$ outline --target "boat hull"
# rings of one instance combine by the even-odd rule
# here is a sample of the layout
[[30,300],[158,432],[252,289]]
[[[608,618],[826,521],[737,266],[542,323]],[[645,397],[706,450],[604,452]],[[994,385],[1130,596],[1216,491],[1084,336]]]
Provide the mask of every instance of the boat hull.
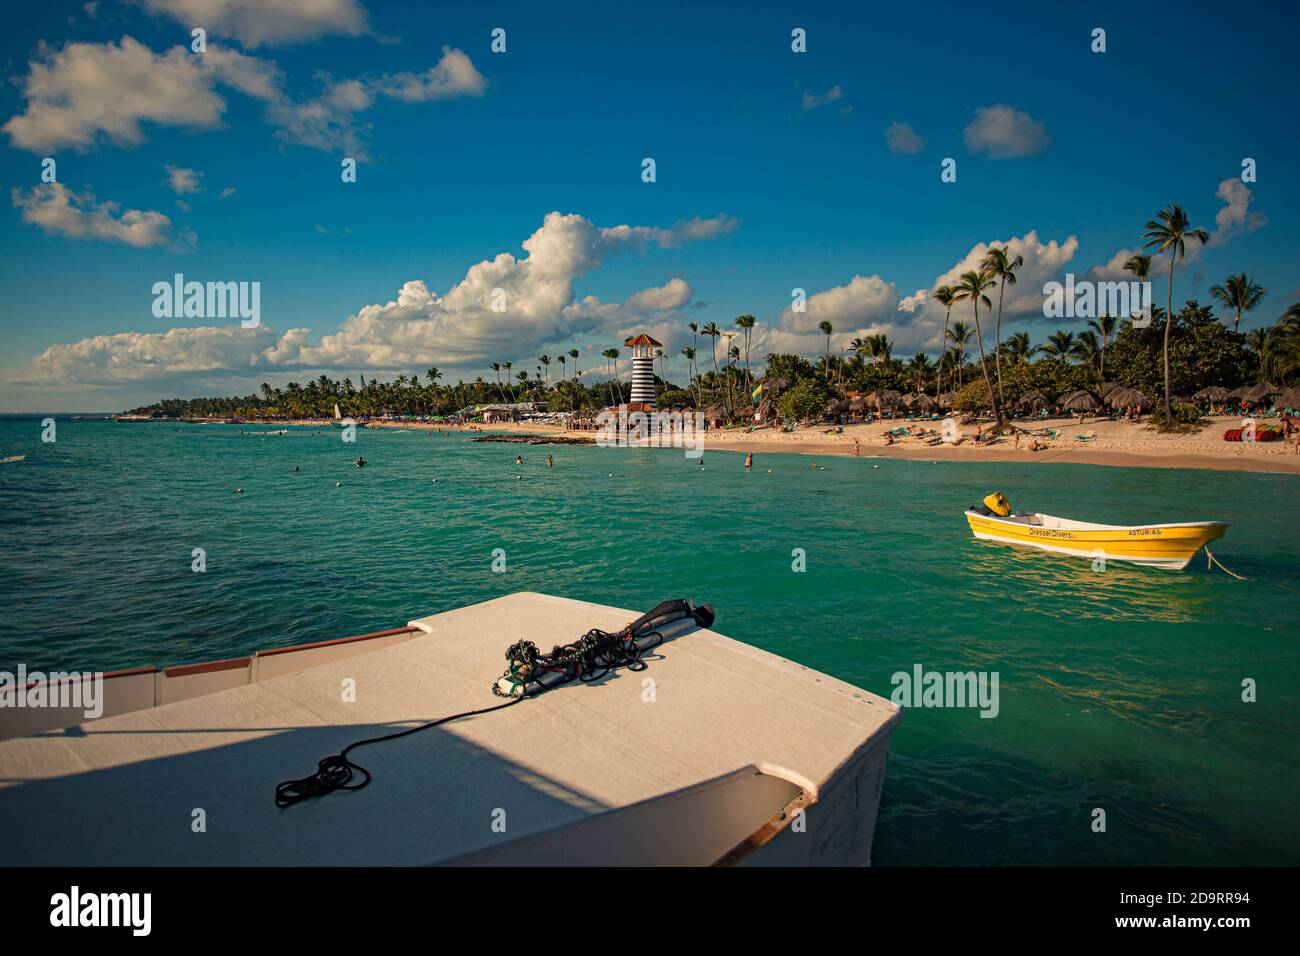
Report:
[[1094,560],[1100,556],[1107,561],[1119,561],[1170,570],[1183,570],[1202,547],[1225,534],[1227,525],[1220,522],[1202,522],[1124,527],[1117,526],[1085,525],[1079,522],[1067,522],[1073,527],[1052,527],[1049,523],[1034,525],[966,511],[965,516],[976,539],[1031,548],[1052,553]]

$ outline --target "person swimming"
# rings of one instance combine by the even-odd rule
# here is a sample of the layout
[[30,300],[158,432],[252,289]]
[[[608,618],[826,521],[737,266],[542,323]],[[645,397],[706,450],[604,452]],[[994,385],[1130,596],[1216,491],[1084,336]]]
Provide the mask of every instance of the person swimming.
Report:
[[517,455],[515,462],[516,465],[522,465],[522,459],[521,455]]
[[746,455],[744,466],[747,469],[752,468],[753,464],[753,456],[752,452]]
[[359,456],[353,463],[358,467],[364,467],[367,463],[363,457]]
[[547,460],[547,467],[552,468],[554,464],[553,456],[548,453]]

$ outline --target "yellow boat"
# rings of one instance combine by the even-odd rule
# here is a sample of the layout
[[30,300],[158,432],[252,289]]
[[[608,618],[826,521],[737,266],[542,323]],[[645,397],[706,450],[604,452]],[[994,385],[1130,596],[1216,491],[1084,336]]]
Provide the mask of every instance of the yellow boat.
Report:
[[985,509],[968,508],[965,514],[973,534],[978,539],[1030,547],[1049,552],[1091,559],[1101,558],[1172,570],[1183,570],[1202,547],[1224,535],[1227,523],[1211,521],[1125,526],[1090,523],[1043,514],[1013,514],[1005,498],[997,493],[984,499]]

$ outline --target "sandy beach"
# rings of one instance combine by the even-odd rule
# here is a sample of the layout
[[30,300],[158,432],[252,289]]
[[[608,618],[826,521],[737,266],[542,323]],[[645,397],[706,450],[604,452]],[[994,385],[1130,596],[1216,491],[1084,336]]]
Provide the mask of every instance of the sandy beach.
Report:
[[[1300,458],[1295,446],[1279,442],[1225,442],[1222,437],[1224,430],[1241,425],[1238,418],[1216,417],[1196,433],[1161,434],[1140,423],[1105,420],[1076,421],[1069,418],[1049,419],[1032,423],[1016,422],[1017,427],[1056,430],[1058,439],[1037,438],[1046,448],[1031,453],[1029,435],[1022,435],[1019,449],[1010,435],[979,446],[973,444],[974,425],[961,426],[962,444],[927,444],[932,438],[903,437],[887,445],[886,432],[903,424],[938,430],[940,422],[909,423],[890,420],[844,425],[841,433],[824,425],[801,427],[793,432],[782,432],[772,428],[711,430],[706,434],[705,451],[838,455],[962,461],[1023,461],[1030,464],[1059,462],[1127,467],[1195,468],[1300,474]],[[457,426],[374,421],[365,426],[482,433],[523,433],[577,437],[595,437],[592,431],[566,431],[559,427],[529,423]],[[1090,441],[1076,440],[1075,435],[1095,435]]]

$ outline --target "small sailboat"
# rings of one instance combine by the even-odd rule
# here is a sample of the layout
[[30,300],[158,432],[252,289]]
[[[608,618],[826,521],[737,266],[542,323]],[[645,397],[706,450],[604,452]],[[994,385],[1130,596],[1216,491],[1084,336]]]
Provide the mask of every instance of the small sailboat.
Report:
[[965,515],[974,536],[981,540],[1029,547],[1053,553],[1092,559],[1100,557],[1108,561],[1121,561],[1170,570],[1183,570],[1202,547],[1223,536],[1228,526],[1225,522],[1209,521],[1122,526],[1085,522],[1043,514],[1014,513],[1004,495],[994,493],[986,497],[981,505],[966,510]]
[[333,417],[335,422],[340,422],[343,417],[340,410],[338,403],[336,402],[333,407]]

